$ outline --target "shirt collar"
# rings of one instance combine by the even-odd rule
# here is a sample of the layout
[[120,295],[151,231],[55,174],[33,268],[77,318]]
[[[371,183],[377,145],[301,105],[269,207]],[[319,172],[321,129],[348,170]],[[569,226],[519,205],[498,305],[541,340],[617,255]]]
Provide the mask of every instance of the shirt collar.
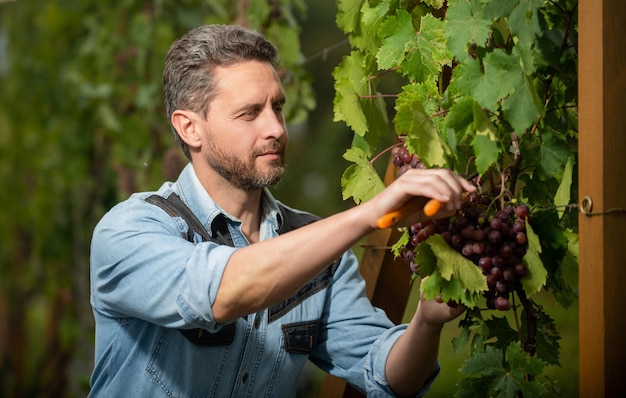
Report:
[[[183,201],[203,224],[208,231],[212,231],[210,227],[218,215],[222,215],[234,223],[240,223],[240,220],[227,213],[218,205],[214,201],[204,188],[196,175],[191,163],[188,163],[181,172],[173,188]],[[262,220],[261,225],[271,225],[276,232],[282,224],[282,219],[278,203],[270,192],[268,188],[264,188],[261,201],[262,211]]]

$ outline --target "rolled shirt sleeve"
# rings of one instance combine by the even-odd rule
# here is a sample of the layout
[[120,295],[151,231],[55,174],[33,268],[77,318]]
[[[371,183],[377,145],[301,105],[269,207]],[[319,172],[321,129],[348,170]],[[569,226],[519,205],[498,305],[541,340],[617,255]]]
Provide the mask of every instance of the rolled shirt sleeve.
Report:
[[[311,358],[312,362],[327,372],[347,381],[369,397],[394,397],[385,374],[385,367],[388,356],[393,346],[406,328],[406,324],[394,325],[382,310],[372,306],[365,292],[365,283],[359,272],[358,260],[352,251],[345,254],[333,278],[332,286],[328,289],[331,295],[324,310],[322,338]],[[439,364],[437,369],[421,389],[416,396],[421,397],[429,390],[432,383],[439,372]]]
[[[364,365],[365,377],[365,384],[367,397],[375,398],[390,397],[395,397],[391,389],[385,375],[385,368],[387,357],[393,346],[406,328],[407,324],[402,324],[390,329],[381,335],[371,347]],[[414,397],[424,397],[429,390],[440,371],[440,366],[437,362],[437,367],[433,373]]]
[[95,228],[91,246],[91,274],[92,294],[91,299],[94,309],[109,317],[118,318],[131,317],[141,319],[164,327],[175,328],[201,328],[211,331],[221,328],[215,322],[211,309],[228,260],[236,249],[210,242],[191,243],[181,237],[182,219],[170,217],[166,212],[156,206],[146,203],[139,197],[133,197],[110,210]]

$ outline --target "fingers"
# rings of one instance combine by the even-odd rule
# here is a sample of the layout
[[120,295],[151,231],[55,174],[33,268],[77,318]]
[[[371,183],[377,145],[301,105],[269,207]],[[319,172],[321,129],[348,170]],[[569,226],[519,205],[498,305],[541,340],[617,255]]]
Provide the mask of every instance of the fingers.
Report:
[[[474,192],[476,188],[471,183],[461,176],[445,169],[409,169],[399,177],[373,201],[369,203],[374,207],[373,215],[377,216],[372,225],[376,228],[386,228],[402,220],[402,225],[408,225],[418,219],[448,217],[461,207],[463,192]],[[434,199],[441,208],[436,211],[421,208],[431,199]],[[412,204],[422,203],[418,208]]]
[[449,211],[453,211],[461,206],[462,196],[464,192],[474,192],[476,188],[471,183],[461,176],[445,169],[423,169],[421,170],[410,170],[404,173],[398,180],[404,182],[407,186],[408,193],[417,196],[424,196],[430,198],[435,199],[443,204],[445,209]]
[[456,318],[463,313],[467,309],[464,305],[451,301],[446,302],[439,296],[432,300],[427,300],[422,296],[417,311],[421,311],[421,319],[429,324],[440,325],[444,324]]

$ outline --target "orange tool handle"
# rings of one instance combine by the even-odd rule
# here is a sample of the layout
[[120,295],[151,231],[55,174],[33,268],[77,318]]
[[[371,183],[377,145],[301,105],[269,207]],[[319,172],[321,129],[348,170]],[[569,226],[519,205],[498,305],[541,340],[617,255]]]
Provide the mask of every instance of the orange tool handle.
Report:
[[[398,210],[388,213],[381,217],[377,221],[377,225],[379,229],[383,229],[388,228],[392,226],[402,218],[412,212],[417,210],[414,202],[409,202]],[[426,216],[432,216],[438,212],[441,206],[441,202],[435,199],[431,199],[423,206],[423,211]]]
[[[398,210],[388,213],[377,220],[377,225],[379,229],[389,228],[405,216],[417,210],[415,202],[411,201]],[[435,215],[440,210],[442,203],[435,199],[431,199],[423,206],[423,213],[428,217]],[[474,172],[465,178],[471,180],[477,177],[478,173]]]

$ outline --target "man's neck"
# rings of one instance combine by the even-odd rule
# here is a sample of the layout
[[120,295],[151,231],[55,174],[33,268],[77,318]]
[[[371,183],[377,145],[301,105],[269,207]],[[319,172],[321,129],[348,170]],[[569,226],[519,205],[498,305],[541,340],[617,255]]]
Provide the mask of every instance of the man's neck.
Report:
[[258,242],[259,238],[260,223],[262,210],[261,204],[261,200],[263,193],[262,189],[254,191],[246,191],[233,185],[222,177],[212,171],[206,169],[200,170],[194,167],[197,176],[204,188],[214,201],[219,206],[228,214],[238,219],[242,222],[242,231],[250,243]]

